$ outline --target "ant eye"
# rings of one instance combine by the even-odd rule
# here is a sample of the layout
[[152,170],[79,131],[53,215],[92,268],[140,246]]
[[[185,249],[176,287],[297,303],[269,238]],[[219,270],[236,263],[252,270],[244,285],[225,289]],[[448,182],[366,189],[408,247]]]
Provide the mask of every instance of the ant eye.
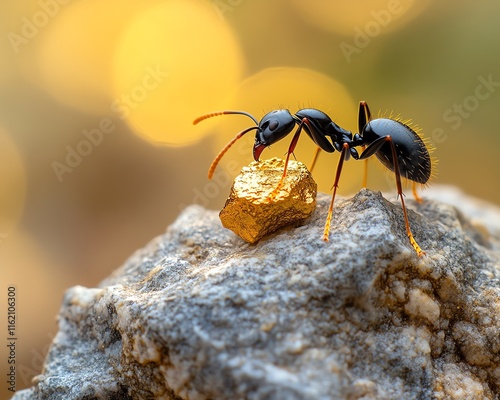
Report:
[[273,131],[277,129],[279,125],[279,122],[276,120],[272,120],[271,122],[270,120],[269,127],[268,125],[269,129],[269,130]]

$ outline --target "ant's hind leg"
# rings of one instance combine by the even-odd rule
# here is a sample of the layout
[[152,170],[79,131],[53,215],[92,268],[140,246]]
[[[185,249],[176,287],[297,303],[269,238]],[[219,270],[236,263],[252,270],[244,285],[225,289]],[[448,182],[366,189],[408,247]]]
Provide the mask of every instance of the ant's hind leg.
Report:
[[310,172],[312,173],[316,163],[319,156],[320,150],[321,152],[321,147],[319,146],[317,146],[315,153],[312,160],[311,165],[309,169]]
[[[364,169],[362,186],[363,188],[367,188],[368,170],[368,159],[367,157],[364,161]],[[366,146],[362,146],[363,151],[365,150]]]
[[394,162],[394,170],[396,181],[398,196],[401,201],[404,218],[407,235],[409,239],[410,243],[416,252],[419,258],[426,254],[420,247],[414,238],[411,231],[406,208],[404,200],[404,195],[402,189],[401,181],[399,164],[396,149],[393,141],[390,136],[386,136],[385,140],[389,142],[391,146],[392,154]]
[[333,212],[334,202],[342,169],[344,160],[348,149],[349,148],[347,143],[344,143],[343,147],[341,152],[336,174],[335,181],[333,187],[333,192],[327,216],[325,223],[323,235],[323,240],[328,242],[329,236],[331,223]]
[[418,194],[417,189],[417,183],[415,182],[413,182],[412,188],[414,197],[415,199],[418,203],[422,203],[423,201],[422,197]]

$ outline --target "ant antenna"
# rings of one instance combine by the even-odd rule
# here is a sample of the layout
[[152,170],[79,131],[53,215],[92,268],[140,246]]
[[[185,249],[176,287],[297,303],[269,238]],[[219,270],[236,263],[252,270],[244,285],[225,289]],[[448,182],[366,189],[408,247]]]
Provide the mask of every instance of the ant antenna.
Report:
[[226,145],[219,153],[215,158],[212,163],[209,169],[208,174],[208,179],[212,179],[213,175],[218,164],[221,159],[224,155],[235,142],[245,134],[250,131],[259,129],[259,127],[258,126],[254,126],[246,129],[240,132],[229,142]]
[[210,118],[217,116],[223,115],[232,114],[244,115],[250,118],[255,122],[256,126],[245,129],[237,134],[231,141],[226,144],[224,148],[220,151],[213,161],[208,171],[208,179],[212,179],[213,175],[218,164],[221,159],[224,155],[235,142],[245,134],[252,130],[259,130],[259,123],[255,117],[248,113],[243,111],[224,110],[203,115],[197,118],[193,122],[193,126],[204,120]]
[[204,120],[213,117],[223,115],[231,114],[235,114],[244,115],[250,118],[254,121],[256,125],[259,125],[259,123],[255,117],[250,114],[246,112],[242,111],[224,110],[225,111],[220,111],[206,114],[201,116],[197,118],[193,121],[193,125],[195,125]]

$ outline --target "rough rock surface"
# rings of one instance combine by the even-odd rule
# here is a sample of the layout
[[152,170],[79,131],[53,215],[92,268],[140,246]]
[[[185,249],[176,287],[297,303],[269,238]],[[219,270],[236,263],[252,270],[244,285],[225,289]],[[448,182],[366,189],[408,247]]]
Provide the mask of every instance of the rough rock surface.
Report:
[[[500,227],[490,225],[500,214],[499,209],[477,212],[473,224],[460,210],[435,200],[426,200],[420,206],[408,199],[410,223],[417,240],[428,255],[419,259],[407,241],[399,202],[387,202],[379,193],[363,190],[351,199],[337,199],[330,242],[322,242],[321,235],[329,197],[318,194],[318,208],[302,226],[280,231],[252,246],[221,226],[217,213],[194,205],[184,211],[166,233],[141,250],[97,288],[74,287],[67,291],[59,316],[59,330],[46,361],[43,374],[34,379],[34,388],[17,393],[14,399],[288,399],[498,399],[500,391]],[[474,200],[462,195],[459,202],[474,211]]]

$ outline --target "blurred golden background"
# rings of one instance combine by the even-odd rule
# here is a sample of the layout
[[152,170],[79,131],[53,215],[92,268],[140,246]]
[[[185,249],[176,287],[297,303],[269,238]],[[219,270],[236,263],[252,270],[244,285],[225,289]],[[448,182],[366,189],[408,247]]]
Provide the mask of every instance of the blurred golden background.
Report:
[[[271,109],[314,107],[325,111],[342,127],[356,131],[358,101],[367,100],[373,112],[393,112],[416,122],[435,147],[440,170],[434,183],[453,184],[473,195],[499,204],[500,150],[497,115],[500,104],[500,3],[492,0],[448,0],[438,1],[387,0],[347,2],[319,0],[148,0],[140,2],[125,0],[21,0],[0,4],[1,37],[0,48],[0,255],[1,280],[0,309],[2,336],[6,332],[7,286],[17,287],[18,336],[17,361],[17,390],[29,386],[31,377],[39,372],[48,344],[57,331],[56,315],[65,289],[74,285],[95,286],[133,252],[164,231],[186,205],[194,203],[219,210],[239,169],[251,161],[253,133],[246,136],[226,154],[211,182],[205,176],[214,156],[235,134],[253,123],[244,116],[223,116],[192,125],[195,116],[222,109],[242,109],[260,118]],[[330,191],[338,156],[323,153],[314,172],[320,191]],[[346,163],[340,183],[340,195],[350,195],[361,188],[362,162]],[[369,188],[394,192],[393,177],[371,160]],[[303,134],[294,155],[309,165],[315,145]],[[285,140],[262,153],[264,157],[283,156],[290,140]],[[9,364],[2,344],[0,371],[4,377]],[[1,398],[10,398],[2,380]]]

